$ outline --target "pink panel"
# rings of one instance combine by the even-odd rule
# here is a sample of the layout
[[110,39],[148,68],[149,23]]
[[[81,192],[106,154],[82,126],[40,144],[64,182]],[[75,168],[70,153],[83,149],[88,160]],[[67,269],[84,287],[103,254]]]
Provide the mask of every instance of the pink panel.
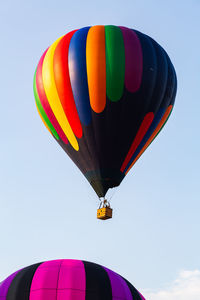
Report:
[[51,261],[42,263],[37,269],[33,277],[33,278],[30,291],[30,300],[56,300],[56,291],[57,287],[60,268],[62,261],[63,260],[58,260],[54,261]]
[[42,288],[49,289],[56,289],[57,287],[58,278],[59,274],[60,266],[62,262],[62,260],[57,260],[55,261],[51,261],[42,263],[37,269],[34,275],[31,286],[31,290],[34,290]]
[[86,282],[84,265],[82,261],[74,260],[64,260],[61,266],[60,273],[59,272],[58,291],[58,300],[85,300],[85,296]]
[[57,300],[57,293],[56,289],[51,289],[53,290],[47,289],[41,289],[39,290],[35,290],[30,292],[30,298],[28,299],[33,300]]
[[46,262],[40,265],[36,271],[33,278],[31,286],[30,295],[30,300],[85,300],[85,294],[86,282],[84,265],[82,261],[72,260],[58,260]]
[[133,300],[131,292],[128,286],[121,276],[114,272],[104,267],[104,268],[108,274],[111,283],[112,291],[112,296],[113,300],[118,299],[129,300]]
[[57,300],[85,300],[85,291],[83,291],[67,289],[68,290],[58,290],[57,293]]

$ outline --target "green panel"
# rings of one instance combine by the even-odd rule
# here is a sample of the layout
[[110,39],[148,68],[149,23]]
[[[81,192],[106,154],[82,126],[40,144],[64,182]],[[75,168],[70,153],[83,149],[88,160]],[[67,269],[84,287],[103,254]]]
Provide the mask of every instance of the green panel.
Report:
[[37,68],[34,75],[33,87],[34,95],[37,107],[47,126],[57,140],[59,140],[59,136],[51,123],[44,110],[40,101],[37,90],[36,83],[36,74]]
[[119,27],[110,25],[105,27],[106,55],[106,91],[108,98],[112,101],[118,101],[122,97],[124,89],[125,69],[125,53],[123,37],[122,33]]

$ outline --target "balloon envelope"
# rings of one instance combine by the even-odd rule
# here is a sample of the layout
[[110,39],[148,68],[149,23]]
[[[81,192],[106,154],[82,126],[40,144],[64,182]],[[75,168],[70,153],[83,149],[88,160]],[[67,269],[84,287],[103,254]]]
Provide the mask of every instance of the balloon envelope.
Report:
[[55,261],[49,261],[29,266],[16,272],[0,283],[0,299],[3,300],[114,300],[118,299],[129,300],[144,300],[145,298],[126,280],[116,273],[102,266],[89,262],[77,260],[57,260]]
[[151,143],[165,124],[173,108],[177,84],[175,70],[168,56],[162,47],[150,37],[140,32],[129,28],[109,25],[110,26],[97,26],[87,27],[72,31],[58,39],[44,52],[37,67],[34,78],[34,93],[39,114],[49,131],[86,177],[99,197],[104,197],[108,189],[119,185],[125,176],[141,155]]

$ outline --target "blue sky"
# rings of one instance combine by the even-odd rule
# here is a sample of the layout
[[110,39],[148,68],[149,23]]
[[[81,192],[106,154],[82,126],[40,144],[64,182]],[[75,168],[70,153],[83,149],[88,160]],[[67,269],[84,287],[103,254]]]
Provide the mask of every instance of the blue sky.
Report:
[[[140,0],[134,1],[39,1],[8,1],[0,4],[1,62],[0,80],[1,84],[1,114],[0,123],[2,130],[0,153],[0,226],[1,230],[0,247],[0,281],[20,267],[44,260],[62,258],[71,258],[84,259],[105,265],[125,276],[140,290],[150,294],[149,299],[157,299],[155,294],[164,289],[184,272],[198,272],[200,268],[200,246],[199,231],[200,225],[199,176],[200,162],[199,155],[200,151],[199,132],[200,125],[199,116],[200,107],[199,96],[200,78],[199,74],[200,66],[200,0],[180,1]],[[166,49],[176,69],[178,81],[178,90],[174,110],[166,126],[151,146],[140,159],[113,196],[114,219],[107,222],[96,221],[97,198],[84,177],[49,134],[39,118],[35,106],[32,88],[33,74],[39,59],[43,52],[55,39],[73,29],[95,24],[107,24],[122,25],[139,30],[153,37]]]

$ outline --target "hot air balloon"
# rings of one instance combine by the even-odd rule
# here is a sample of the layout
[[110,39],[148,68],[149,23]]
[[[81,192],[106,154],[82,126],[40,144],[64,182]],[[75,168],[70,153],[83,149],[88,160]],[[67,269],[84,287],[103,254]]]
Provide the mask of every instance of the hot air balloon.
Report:
[[138,31],[124,27],[108,25],[110,26],[91,26],[72,31],[56,40],[43,54],[38,64],[34,78],[34,92],[37,108],[42,119],[47,128],[55,139],[74,162],[90,183],[99,198],[104,200],[102,210],[98,210],[98,217],[104,219],[112,217],[112,210],[108,208],[108,203],[104,198],[109,189],[118,186],[138,159],[162,129],[168,119],[173,107],[176,93],[177,83],[175,70],[165,50],[155,41],[150,37]]
[[14,273],[2,282],[0,284],[0,299],[3,300],[82,300],[114,300],[118,299],[129,300],[146,300],[133,286],[133,285],[121,276],[105,267],[89,262],[78,260],[66,260],[57,260],[40,263],[29,266]]

